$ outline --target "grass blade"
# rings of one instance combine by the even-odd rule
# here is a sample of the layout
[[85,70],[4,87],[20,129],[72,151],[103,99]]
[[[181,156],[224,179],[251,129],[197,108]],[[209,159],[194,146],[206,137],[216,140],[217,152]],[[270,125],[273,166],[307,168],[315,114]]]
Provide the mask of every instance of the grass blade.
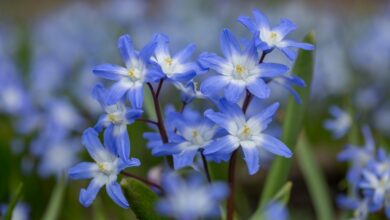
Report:
[[4,220],[11,220],[12,218],[13,211],[16,206],[22,195],[23,189],[23,183],[20,183],[17,188],[15,192],[15,194],[10,203],[7,207],[6,213],[4,217]]

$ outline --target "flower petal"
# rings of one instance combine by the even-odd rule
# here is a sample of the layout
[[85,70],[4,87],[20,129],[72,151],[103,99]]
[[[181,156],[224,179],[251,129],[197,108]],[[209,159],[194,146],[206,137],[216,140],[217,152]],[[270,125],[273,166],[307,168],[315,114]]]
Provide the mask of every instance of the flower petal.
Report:
[[118,47],[120,51],[121,56],[126,65],[127,68],[131,68],[132,64],[132,60],[137,60],[138,58],[136,50],[134,49],[131,37],[128,35],[122,35],[118,40]]
[[131,87],[131,83],[126,80],[120,80],[111,87],[108,94],[107,93],[106,101],[107,105],[112,105],[117,103],[125,94]]
[[128,95],[128,99],[129,99],[131,103],[133,108],[142,109],[144,98],[144,89],[142,85],[141,85],[134,87],[129,90]]
[[224,29],[220,37],[220,46],[223,53],[227,59],[230,59],[240,53],[240,46],[238,41],[229,29]]
[[117,204],[123,208],[127,209],[128,207],[129,209],[129,205],[121,189],[120,185],[116,182],[115,181],[106,185],[106,191],[110,198]]
[[221,154],[225,154],[233,152],[233,151],[239,147],[239,140],[238,138],[231,135],[226,135],[226,136],[219,138],[214,141],[208,145],[204,147],[204,154],[206,155],[216,153]]
[[106,150],[105,149],[98,138],[98,134],[93,128],[89,128],[85,130],[82,137],[82,144],[84,145],[91,156],[96,162],[102,161],[101,152]]
[[237,103],[243,94],[245,90],[245,85],[240,83],[238,83],[231,81],[228,85],[224,90],[225,96],[228,101],[232,103]]
[[250,92],[255,96],[261,99],[264,99],[269,97],[271,92],[269,87],[264,81],[262,78],[258,77],[250,83],[247,87]]
[[190,150],[185,150],[182,152],[178,154],[174,154],[173,156],[174,162],[174,168],[175,170],[180,169],[187,166],[191,166],[193,163],[194,158],[198,151],[197,149],[188,149]]
[[206,78],[202,83],[200,87],[200,91],[205,95],[207,96],[211,96],[216,94],[224,88],[228,83],[228,82],[225,77],[221,76],[213,76]]
[[289,158],[292,156],[292,152],[291,151],[284,143],[277,139],[272,136],[266,134],[262,134],[260,137],[256,138],[253,138],[259,143],[257,144],[261,147],[274,154],[288,158]]
[[99,170],[97,165],[96,163],[88,162],[81,162],[69,169],[68,174],[71,179],[79,180],[80,179],[86,179],[93,178]]
[[247,165],[250,176],[251,175],[255,174],[259,169],[260,167],[260,155],[259,151],[256,147],[256,145],[254,142],[250,141],[242,141],[241,143],[243,154],[244,152],[244,159]]
[[118,80],[125,76],[126,76],[127,71],[126,68],[117,65],[109,64],[103,64],[95,67],[94,66],[93,72],[96,76],[107,79],[112,80]]
[[95,177],[90,183],[87,188],[88,189],[81,189],[79,199],[80,203],[85,207],[89,207],[95,199],[97,194],[102,186],[104,185],[104,182],[99,177]]

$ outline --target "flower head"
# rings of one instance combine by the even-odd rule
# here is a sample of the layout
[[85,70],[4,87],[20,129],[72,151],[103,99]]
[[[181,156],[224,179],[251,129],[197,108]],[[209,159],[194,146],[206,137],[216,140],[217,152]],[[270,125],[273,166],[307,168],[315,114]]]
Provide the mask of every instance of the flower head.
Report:
[[340,108],[336,106],[332,106],[329,110],[330,114],[335,118],[333,119],[329,119],[325,121],[324,126],[327,130],[331,131],[333,135],[333,137],[337,139],[342,137],[347,133],[350,128],[352,124],[353,120],[350,114]]
[[205,184],[204,179],[200,176],[195,174],[191,176],[186,180],[181,179],[180,177],[172,173],[171,174],[165,175],[163,179],[163,186],[167,195],[158,202],[156,208],[161,214],[173,217],[180,220],[193,220],[205,217],[214,217],[219,215],[219,202],[226,197],[228,193],[228,189],[226,185],[222,183]]
[[150,59],[154,52],[158,42],[153,41],[149,43],[139,52],[134,49],[131,38],[127,35],[122,35],[118,41],[118,45],[122,58],[125,63],[125,67],[109,64],[104,64],[96,66],[93,71],[95,75],[107,79],[117,81],[111,88],[107,97],[107,104],[110,105],[117,103],[126,93],[131,103],[133,108],[142,108],[144,96],[143,84],[146,82],[156,82],[164,76],[161,71],[159,66]]
[[269,20],[263,13],[258,10],[253,10],[254,21],[246,16],[242,16],[238,18],[238,21],[248,28],[255,36],[256,42],[256,46],[260,49],[264,51],[269,52],[276,48],[280,49],[290,60],[294,60],[296,56],[296,52],[290,49],[293,48],[299,48],[307,50],[313,50],[314,46],[310,44],[298,42],[291,40],[285,38],[290,32],[296,29],[296,25],[289,20],[284,18],[280,20],[280,24],[272,28],[270,26]]
[[127,160],[129,156],[130,152],[130,142],[127,127],[130,123],[131,124],[138,118],[142,115],[143,111],[138,109],[131,109],[126,107],[122,101],[120,101],[112,105],[106,105],[106,98],[108,93],[100,83],[93,89],[93,94],[95,98],[99,102],[106,113],[101,116],[94,128],[99,132],[105,127],[104,136],[105,138],[114,144],[114,148],[117,149],[118,153],[123,160]]
[[222,99],[219,104],[220,112],[215,112],[212,110],[208,110],[205,112],[205,116],[224,129],[225,129],[228,134],[216,140],[210,144],[210,146],[205,148],[205,154],[223,154],[230,153],[238,148],[242,149],[244,155],[244,159],[247,164],[249,172],[252,175],[258,171],[260,166],[260,155],[259,150],[262,148],[274,154],[289,158],[293,155],[289,148],[279,140],[274,137],[263,132],[268,126],[278,108],[279,104],[275,103],[254,116],[247,118],[238,105],[229,103],[225,100]]
[[200,69],[198,65],[194,62],[189,62],[187,61],[191,56],[195,50],[196,47],[195,44],[190,44],[173,56],[172,57],[168,47],[169,43],[168,37],[162,34],[156,34],[155,38],[157,45],[154,55],[151,59],[160,65],[162,71],[166,78],[172,81],[177,82],[187,82],[196,76],[197,73]]
[[259,63],[260,57],[253,42],[246,47],[244,51],[241,51],[238,41],[228,29],[225,29],[221,35],[221,48],[225,58],[221,58],[215,54],[203,53],[200,57],[199,61],[202,66],[215,70],[218,74],[205,79],[201,85],[200,90],[202,93],[208,96],[213,96],[223,90],[227,100],[235,104],[240,98],[246,89],[259,98],[267,98],[270,94],[270,90],[264,79],[279,76],[289,69],[285,66],[280,64],[266,63]]
[[115,203],[124,208],[128,208],[129,204],[124,196],[120,186],[117,181],[117,177],[120,172],[128,167],[139,166],[140,162],[138,159],[134,158],[124,161],[118,156],[117,151],[111,142],[105,139],[105,146],[103,146],[98,137],[97,133],[94,129],[90,128],[83,133],[83,145],[84,145],[95,162],[82,162],[76,165],[69,170],[69,176],[73,179],[88,179],[92,178],[92,180],[87,188],[81,190],[79,199],[81,204],[86,207],[90,206],[94,200],[101,187],[106,186],[106,192]]

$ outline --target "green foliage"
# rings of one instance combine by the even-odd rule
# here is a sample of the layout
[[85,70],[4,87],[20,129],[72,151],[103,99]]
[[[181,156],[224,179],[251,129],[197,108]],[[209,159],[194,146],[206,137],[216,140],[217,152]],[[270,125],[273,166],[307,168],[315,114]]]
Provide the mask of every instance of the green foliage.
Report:
[[328,187],[326,184],[325,178],[320,168],[316,162],[315,157],[311,149],[310,150],[310,145],[305,135],[301,135],[297,147],[296,151],[298,159],[299,164],[310,194],[311,199],[312,199],[317,216],[317,220],[325,220],[334,219],[334,215],[329,191]]
[[23,183],[19,183],[19,184],[15,192],[14,196],[11,201],[8,205],[4,218],[4,220],[11,220],[12,218],[13,211],[21,197],[23,192]]
[[[291,150],[294,151],[298,136],[302,128],[305,111],[308,105],[310,93],[310,88],[314,66],[314,52],[310,51],[300,50],[294,66],[292,72],[298,75],[305,81],[307,86],[304,88],[297,88],[297,91],[302,99],[302,104],[300,105],[291,97],[289,100],[284,121],[282,139],[285,144],[290,147]],[[261,198],[261,207],[264,207],[283,185],[287,180],[292,160],[280,157],[276,157],[271,166],[269,172]],[[315,38],[313,33],[309,33],[304,39],[303,41],[308,43],[315,44]]]
[[143,220],[153,220],[166,219],[157,214],[154,207],[155,203],[158,199],[157,194],[151,190],[148,186],[137,180],[130,178],[122,179],[121,184],[124,190],[130,205],[130,207],[137,217],[138,219]]
[[58,219],[62,209],[62,204],[64,199],[65,191],[67,186],[67,182],[66,182],[64,177],[57,182],[52,192],[49,202],[42,219],[45,220],[53,220]]

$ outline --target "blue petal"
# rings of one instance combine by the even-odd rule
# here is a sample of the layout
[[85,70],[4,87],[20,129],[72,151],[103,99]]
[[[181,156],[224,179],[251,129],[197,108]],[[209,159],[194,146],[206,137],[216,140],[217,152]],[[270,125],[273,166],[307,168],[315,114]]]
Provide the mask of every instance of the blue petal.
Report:
[[260,70],[261,77],[274,77],[279,76],[287,72],[290,69],[286,66],[281,64],[271,63],[261,63],[263,64],[259,64],[258,66]]
[[213,76],[206,78],[202,83],[200,87],[200,91],[205,95],[208,96],[217,94],[220,91],[228,84],[228,81],[222,76]]
[[144,82],[157,82],[161,79],[165,77],[164,73],[162,71],[160,66],[156,63],[151,61],[147,70],[145,77]]
[[182,82],[187,82],[192,79],[196,76],[196,72],[193,70],[191,70],[186,72],[180,73],[176,73],[169,77],[171,79],[175,81]]
[[277,32],[283,39],[287,34],[296,29],[296,25],[291,21],[288,19],[282,18],[279,25],[273,28],[273,31]]
[[120,185],[116,182],[112,182],[107,185],[106,186],[106,191],[110,198],[117,204],[121,207],[126,209],[129,208],[129,205],[121,189]]
[[235,37],[231,32],[231,31],[227,29],[223,29],[225,30],[221,33],[220,40],[220,46],[222,51],[226,58],[230,59],[233,55],[240,53],[240,46],[238,41]]
[[139,159],[135,158],[131,158],[125,161],[121,160],[120,161],[118,166],[118,170],[121,171],[129,167],[137,167],[141,165],[141,163]]
[[133,108],[142,109],[144,98],[144,90],[143,86],[137,86],[139,87],[134,87],[130,89],[128,93],[128,97],[131,103]]
[[269,21],[267,17],[259,10],[255,10],[257,9],[253,10],[252,12],[254,16],[258,31],[259,30],[260,30],[264,28],[269,29]]
[[254,33],[258,30],[256,26],[252,20],[247,16],[241,16],[238,18],[238,22],[239,22],[245,26],[247,28],[248,28],[250,32]]
[[102,159],[99,155],[99,151],[100,152],[105,150],[98,137],[98,133],[92,128],[89,128],[85,130],[82,137],[82,144],[84,145],[91,156],[95,161],[102,161]]
[[122,80],[114,84],[110,89],[108,94],[106,98],[107,99],[106,101],[107,105],[112,105],[117,103],[125,94],[130,88],[129,82]]
[[114,155],[118,155],[117,153],[117,149],[115,145],[115,138],[113,134],[114,127],[115,125],[111,123],[104,131],[104,145],[109,152]]
[[95,199],[97,194],[102,186],[104,185],[104,182],[101,181],[96,178],[94,178],[90,183],[87,188],[88,189],[81,189],[79,199],[80,203],[85,207],[89,207]]
[[229,63],[227,63],[227,61],[213,53],[202,53],[199,57],[198,62],[202,68],[210,68],[216,71],[221,74],[225,74],[224,73],[229,65],[232,65]]
[[93,88],[92,95],[94,98],[94,99],[98,101],[102,107],[103,108],[105,108],[106,104],[105,105],[107,91],[101,83],[99,83]]
[[110,125],[111,123],[108,119],[107,115],[105,114],[101,116],[100,116],[95,126],[94,125],[94,129],[98,132],[101,132],[103,129],[104,128]]
[[251,82],[247,87],[250,92],[255,96],[261,99],[263,99],[268,98],[270,94],[270,90],[269,86],[265,83],[263,79],[259,77]]
[[117,153],[121,159],[125,161],[129,159],[130,151],[130,141],[128,133],[126,124],[122,124],[120,125],[116,125],[113,127],[112,134],[114,140],[115,146]]
[[230,102],[233,103],[237,103],[243,94],[245,90],[245,85],[239,84],[233,83],[235,82],[230,82],[227,87],[225,87],[224,91],[226,99]]
[[163,34],[160,33],[155,36],[155,40],[157,43],[156,50],[155,48],[155,53],[156,57],[166,57],[170,56],[170,53],[168,45],[169,44],[169,40],[167,36]]
[[233,152],[233,151],[239,147],[239,142],[238,138],[235,137],[230,135],[229,135],[219,138],[211,143],[207,146],[205,146],[204,150],[204,154],[207,155],[212,154],[217,152],[221,154],[225,154]]
[[137,119],[143,114],[143,110],[137,109],[128,109],[126,112],[126,117],[125,115],[128,124],[131,124],[132,123]]
[[174,162],[174,168],[175,170],[180,169],[187,166],[191,166],[193,163],[194,158],[198,151],[197,149],[192,149],[188,150],[185,150],[182,152],[178,154],[174,154],[173,156]]
[[138,59],[137,53],[134,48],[133,45],[132,41],[129,35],[122,35],[118,40],[118,47],[120,51],[121,56],[127,67],[128,68],[130,68],[132,64],[131,65],[131,60],[135,60]]
[[258,150],[253,142],[245,141],[243,142],[241,142],[242,150],[244,154],[244,159],[247,165],[248,170],[250,175],[252,175],[256,173],[259,170],[260,166],[260,155],[259,150]]
[[98,170],[96,163],[88,162],[82,162],[78,164],[69,169],[68,174],[71,179],[79,180],[80,179],[86,179],[93,178]]
[[107,79],[112,80],[118,80],[125,76],[125,75],[127,71],[126,69],[120,66],[111,64],[103,64],[95,67],[94,66],[93,72],[96,76]]
[[275,113],[279,107],[279,103],[276,102],[265,109],[259,113],[251,117],[247,122],[247,124],[251,127],[255,127],[261,131],[265,130],[270,122],[271,122],[273,117]]
[[145,63],[149,63],[150,59],[150,57],[154,54],[157,44],[157,42],[155,41],[153,41],[149,43],[141,50],[139,55],[140,57],[144,62]]
[[293,47],[302,49],[307,50],[314,50],[314,45],[308,43],[304,43],[291,40],[284,40],[283,42],[285,45],[285,47]]
[[261,146],[259,147],[262,147],[268,151],[274,154],[288,158],[289,158],[292,156],[292,152],[291,151],[284,143],[277,139],[272,136],[266,134],[262,134],[261,137],[262,141],[261,142]]
[[178,144],[174,143],[168,143],[170,144],[165,144],[158,146],[154,147],[152,150],[152,152],[153,156],[163,156],[175,154],[179,153],[181,150]]
[[179,62],[179,63],[183,63],[184,62],[188,59],[189,59],[196,49],[196,45],[194,44],[189,44],[182,50],[176,54],[173,58]]
[[297,55],[297,53],[289,48],[287,47],[283,47],[279,49],[287,56],[290,61],[294,61]]
[[224,183],[220,182],[215,182],[211,185],[210,186],[210,194],[213,199],[218,200],[224,199],[229,194],[229,190],[228,186]]

